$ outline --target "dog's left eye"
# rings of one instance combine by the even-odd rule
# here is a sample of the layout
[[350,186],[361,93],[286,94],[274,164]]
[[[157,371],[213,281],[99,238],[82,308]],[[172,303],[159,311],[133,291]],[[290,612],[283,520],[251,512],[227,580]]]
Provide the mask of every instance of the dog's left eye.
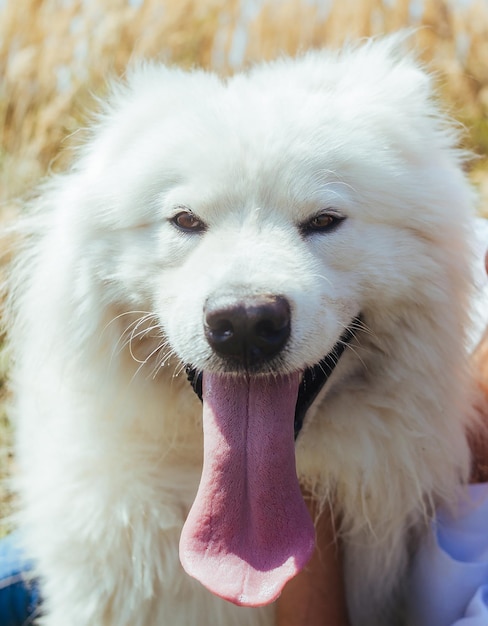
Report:
[[172,224],[182,231],[192,233],[200,233],[206,230],[206,226],[204,222],[197,217],[190,211],[182,211],[177,214],[171,219]]
[[303,234],[309,234],[317,232],[327,232],[334,229],[345,219],[344,217],[329,213],[320,213],[300,225],[300,229]]

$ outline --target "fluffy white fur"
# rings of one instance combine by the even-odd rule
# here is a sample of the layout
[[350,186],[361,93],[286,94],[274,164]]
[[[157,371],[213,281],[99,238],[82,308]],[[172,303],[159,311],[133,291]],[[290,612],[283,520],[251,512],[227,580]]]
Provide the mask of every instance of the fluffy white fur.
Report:
[[[224,290],[239,294],[272,293],[286,295],[293,307],[292,333],[283,358],[284,372],[314,364],[330,350],[352,317],[361,310],[364,324],[309,413],[296,447],[298,477],[323,501],[331,500],[341,521],[349,608],[353,626],[400,625],[408,561],[417,536],[424,530],[435,505],[451,501],[469,470],[464,334],[469,283],[467,228],[473,202],[453,128],[442,116],[432,95],[431,79],[393,38],[335,52],[310,52],[297,59],[281,59],[225,80],[203,71],[184,72],[150,63],[136,68],[114,91],[71,170],[47,183],[24,225],[29,234],[13,278],[15,368],[11,378],[17,398],[20,517],[28,552],[36,559],[45,594],[44,626],[272,625],[274,607],[240,608],[215,597],[184,573],[178,559],[178,538],[199,482],[202,454],[201,405],[185,378],[183,366],[214,367],[202,326],[202,307],[209,294]],[[336,230],[303,237],[297,226],[324,208],[346,218]],[[169,220],[182,207],[188,207],[209,226],[201,236],[180,233]]]

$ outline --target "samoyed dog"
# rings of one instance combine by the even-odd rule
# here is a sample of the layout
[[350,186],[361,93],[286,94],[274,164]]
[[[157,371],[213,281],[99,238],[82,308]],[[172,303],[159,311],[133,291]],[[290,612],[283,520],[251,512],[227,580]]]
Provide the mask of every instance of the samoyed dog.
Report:
[[188,72],[149,63],[130,71],[124,84],[117,84],[70,171],[47,182],[24,221],[25,243],[13,274],[13,386],[16,397],[19,519],[28,553],[34,557],[43,591],[44,626],[214,626],[274,624],[274,603],[286,582],[306,565],[314,545],[314,528],[300,492],[303,487],[334,508],[343,547],[348,608],[353,626],[403,625],[409,560],[437,505],[452,502],[469,473],[469,393],[465,364],[465,334],[470,277],[469,226],[473,202],[455,129],[437,107],[429,76],[394,37],[348,47],[340,52],[309,52],[296,59],[283,58],[226,79],[200,70]]

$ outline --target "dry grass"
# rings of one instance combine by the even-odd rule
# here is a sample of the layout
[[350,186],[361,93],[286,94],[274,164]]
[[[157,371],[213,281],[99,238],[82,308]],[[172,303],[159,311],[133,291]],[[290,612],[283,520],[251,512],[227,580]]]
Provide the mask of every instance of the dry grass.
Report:
[[488,151],[488,129],[484,115],[488,107],[488,11],[486,0],[475,0],[467,10],[455,9],[445,0],[424,0],[423,15],[416,15],[409,0],[342,0],[333,2],[330,10],[325,10],[326,1],[300,0],[181,0],[130,2],[123,0],[88,1],[84,0],[15,0],[7,3],[0,13],[0,70],[3,80],[0,89],[0,199],[21,193],[51,167],[60,167],[59,156],[63,138],[79,128],[83,111],[91,93],[103,92],[107,75],[121,75],[130,59],[154,57],[184,66],[198,65],[228,72],[250,61],[325,45],[338,45],[346,39],[388,32],[407,25],[420,27],[415,39],[424,56],[439,72],[442,90],[458,116],[474,126],[473,143],[479,151]]
[[63,138],[79,128],[83,111],[91,93],[103,92],[107,75],[121,75],[130,59],[153,57],[184,66],[214,67],[225,73],[250,61],[325,45],[338,46],[343,40],[387,32],[406,26],[420,27],[415,39],[423,55],[439,73],[442,90],[459,117],[474,127],[472,143],[481,152],[488,152],[488,128],[484,115],[488,108],[488,10],[486,0],[474,0],[467,10],[455,9],[446,0],[425,0],[422,15],[416,15],[411,0],[342,0],[333,2],[329,11],[325,9],[327,1],[314,0],[181,0],[130,2],[123,0],[88,1],[84,0],[15,0],[7,3],[0,13],[0,70],[3,80],[0,89],[0,199],[21,193],[51,167],[60,167],[59,156]]
[[[345,40],[389,32],[405,26],[419,27],[414,37],[423,57],[438,72],[440,89],[453,114],[471,130],[467,138],[468,145],[482,156],[473,175],[483,193],[488,208],[488,179],[486,173],[488,158],[488,3],[484,0],[473,0],[465,10],[457,3],[446,0],[426,0],[422,3],[405,0],[264,0],[43,0],[8,0],[0,6],[0,199],[0,224],[8,222],[15,213],[11,199],[24,192],[49,170],[63,167],[68,159],[62,151],[64,137],[77,131],[83,123],[83,111],[95,94],[103,94],[108,76],[122,75],[128,62],[143,57],[154,57],[186,67],[196,65],[228,73],[252,61],[272,58],[283,52],[292,53],[312,47],[337,46]],[[0,407],[0,447],[6,449],[8,438],[6,419]],[[0,477],[8,473],[8,457],[0,452]],[[0,371],[0,395],[5,377],[5,363]],[[0,491],[0,505],[6,501]]]

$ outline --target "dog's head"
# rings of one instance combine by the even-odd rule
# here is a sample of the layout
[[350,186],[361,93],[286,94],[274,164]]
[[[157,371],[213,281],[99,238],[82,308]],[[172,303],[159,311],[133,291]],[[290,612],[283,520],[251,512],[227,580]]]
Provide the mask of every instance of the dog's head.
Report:
[[408,58],[401,59],[390,39],[337,55],[310,53],[297,60],[281,60],[224,81],[203,72],[186,73],[150,65],[133,72],[128,84],[117,92],[82,160],[76,183],[85,215],[79,217],[92,256],[88,259],[113,300],[120,301],[121,309],[148,310],[161,327],[173,354],[200,372],[293,373],[314,365],[328,353],[357,314],[376,314],[432,298],[423,277],[435,282],[438,265],[436,242],[455,244],[467,193],[456,153],[452,148],[453,134],[439,117],[431,98],[429,78]]
[[[392,39],[335,54],[312,52],[296,60],[280,60],[224,81],[202,71],[189,73],[148,65],[134,71],[126,86],[118,88],[76,167],[57,191],[56,227],[82,254],[67,253],[65,263],[78,263],[74,298],[80,300],[81,324],[94,323],[86,310],[117,310],[122,326],[130,312],[137,317],[128,334],[128,348],[134,350],[139,336],[152,335],[144,357],[153,374],[172,358],[202,377],[207,448],[201,489],[183,534],[182,555],[185,567],[222,595],[237,602],[257,604],[275,599],[285,581],[307,562],[313,543],[313,528],[300,497],[293,458],[293,421],[305,374],[322,369],[325,358],[338,359],[336,348],[356,335],[356,351],[346,351],[330,383],[366,370],[379,334],[393,337],[399,324],[414,327],[417,319],[447,306],[464,278],[464,248],[458,233],[471,198],[453,144],[456,136],[440,117],[432,100],[429,77],[408,57],[397,51]],[[370,347],[356,358],[362,340]]]

